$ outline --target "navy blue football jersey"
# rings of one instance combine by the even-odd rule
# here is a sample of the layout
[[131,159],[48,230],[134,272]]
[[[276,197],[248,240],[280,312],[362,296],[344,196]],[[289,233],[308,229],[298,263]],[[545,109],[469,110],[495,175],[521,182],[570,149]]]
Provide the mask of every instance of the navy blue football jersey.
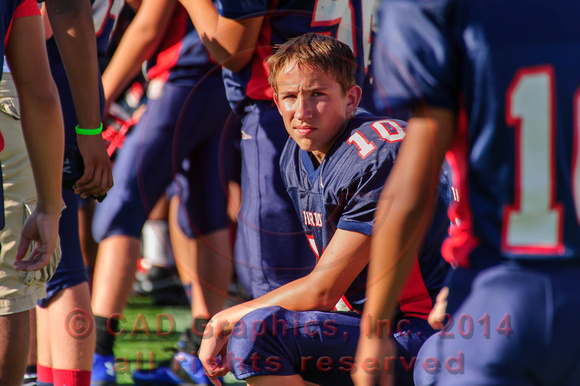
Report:
[[[580,231],[579,222],[580,190],[579,124],[580,96],[580,31],[577,21],[580,3],[560,0],[509,1],[489,0],[388,0],[380,8],[380,27],[373,56],[377,97],[387,105],[399,107],[424,103],[453,110],[458,115],[458,129],[448,159],[453,167],[460,198],[455,214],[460,220],[460,225],[445,246],[445,252],[462,266],[474,266],[502,258],[523,259],[580,258]],[[401,33],[412,38],[411,42],[400,38]]]
[[365,69],[369,61],[371,24],[374,0],[279,0],[275,1],[269,0],[242,1],[238,0],[219,0],[220,5],[218,9],[221,15],[234,20],[260,16],[264,17],[258,38],[256,51],[251,62],[239,72],[234,73],[226,69],[224,73],[228,98],[233,107],[246,96],[256,100],[272,100],[273,92],[267,81],[267,68],[264,60],[272,54],[276,46],[285,43],[288,39],[302,35],[308,32],[313,32],[332,36],[349,45],[355,54],[359,68],[359,84],[362,84]]
[[[314,167],[308,152],[301,150],[293,139],[289,139],[282,154],[280,162],[283,181],[294,204],[312,248],[317,256],[321,256],[337,229],[358,232],[371,236],[375,212],[381,191],[395,161],[400,143],[405,136],[405,122],[391,119],[382,119],[363,112],[351,120],[318,167]],[[443,259],[440,250],[441,244],[448,232],[449,222],[446,211],[451,195],[446,176],[442,174],[436,215],[419,255],[419,263],[414,269],[400,298],[400,308],[405,315],[426,318],[433,304],[432,300],[441,287],[448,265]],[[365,298],[366,267],[346,293],[342,303],[352,310],[362,310]]]
[[124,0],[92,0],[93,16],[93,20],[95,28],[97,47],[98,56],[101,57],[105,56],[109,45],[109,41],[117,23],[119,16],[124,5]]
[[221,76],[221,70],[215,61],[211,58],[193,25],[185,9],[181,4],[177,3],[173,12],[171,20],[160,45],[155,53],[148,61],[148,68],[147,75],[149,79],[158,78],[182,84],[194,85],[204,76],[212,70],[214,75]]

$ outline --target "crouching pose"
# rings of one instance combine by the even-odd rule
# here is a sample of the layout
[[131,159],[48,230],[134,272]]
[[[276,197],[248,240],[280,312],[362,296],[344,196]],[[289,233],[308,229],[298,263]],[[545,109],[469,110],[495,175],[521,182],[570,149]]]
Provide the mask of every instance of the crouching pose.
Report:
[[441,257],[440,247],[449,226],[446,209],[450,195],[447,180],[442,175],[437,198],[437,212],[404,291],[399,298],[399,311],[396,323],[389,326],[378,321],[366,320],[370,328],[381,328],[385,333],[394,335],[398,351],[397,358],[370,358],[364,363],[353,363],[365,299],[366,269],[369,258],[369,242],[380,191],[394,163],[400,143],[405,136],[405,122],[389,119],[382,119],[357,110],[362,90],[355,83],[356,60],[348,46],[331,37],[315,34],[307,34],[288,41],[268,60],[270,71],[269,80],[275,91],[274,99],[290,136],[280,160],[283,181],[294,204],[312,248],[320,259],[311,273],[256,299],[225,310],[215,315],[207,325],[198,357],[213,380],[229,371],[251,385],[301,385],[305,381],[328,385],[351,384],[350,372],[354,365],[360,371],[372,371],[387,360],[402,384],[411,384],[413,361],[421,345],[433,332],[426,319],[449,266]]

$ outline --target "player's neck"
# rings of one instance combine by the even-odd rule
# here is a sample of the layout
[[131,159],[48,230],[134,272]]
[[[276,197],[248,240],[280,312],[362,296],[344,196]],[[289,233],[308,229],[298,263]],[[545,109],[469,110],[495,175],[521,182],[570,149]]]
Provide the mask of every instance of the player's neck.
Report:
[[318,159],[312,152],[308,152],[309,157],[315,170],[320,166],[320,163]]

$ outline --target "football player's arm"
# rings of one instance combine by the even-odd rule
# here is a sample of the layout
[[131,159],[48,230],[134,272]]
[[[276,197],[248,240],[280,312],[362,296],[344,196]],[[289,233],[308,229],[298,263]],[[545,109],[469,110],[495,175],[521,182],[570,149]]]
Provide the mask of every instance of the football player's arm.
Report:
[[[89,129],[99,128],[101,121],[98,78],[99,76],[95,33],[92,15],[92,8],[89,0],[46,0],[45,5],[53,35],[56,41],[66,72],[74,102],[79,127]],[[84,166],[84,172],[80,179],[76,181],[76,187],[75,192],[83,197],[104,195],[113,185],[112,171],[110,161],[101,135],[77,135],[77,142],[83,158]]]
[[213,377],[223,376],[228,371],[227,362],[217,364],[215,357],[221,353],[224,358],[227,339],[235,324],[245,315],[255,309],[275,305],[294,311],[305,311],[316,310],[327,311],[332,310],[338,301],[367,264],[370,250],[370,236],[355,232],[338,229],[313,270],[309,275],[298,279],[276,289],[258,298],[232,307],[222,311],[211,318],[199,351],[198,355],[209,374]]
[[143,0],[134,18],[126,30],[112,58],[103,75],[102,79],[107,107],[117,99],[139,72],[143,63],[153,55],[162,41],[170,21],[177,0]]
[[[23,227],[15,264],[15,268],[23,270],[37,270],[48,264],[51,255],[57,244],[59,218],[62,205],[62,195],[61,188],[64,139],[64,128],[58,93],[49,69],[42,24],[40,16],[36,15],[14,19],[6,50],[6,56],[18,94],[21,111],[21,125],[33,173],[37,194],[37,206],[31,215],[27,218]],[[27,259],[22,261],[32,240],[36,242],[33,251]]]
[[[427,111],[415,111],[407,126],[407,135],[401,146],[397,159],[384,187],[375,216],[367,285],[367,296],[363,316],[372,320],[391,320],[396,307],[399,295],[410,271],[426,230],[430,224],[435,205],[435,198],[440,170],[446,151],[449,147],[454,133],[455,115],[449,110],[433,108]],[[361,335],[370,338],[359,340],[356,358],[356,363],[363,363],[366,358],[383,358],[392,348],[388,339],[378,339],[376,329],[371,325],[371,331],[366,330],[367,323],[361,322]],[[376,376],[384,373],[371,374],[364,371],[358,371],[352,374],[356,385],[377,385]]]
[[259,16],[240,20],[235,20],[220,16],[211,0],[179,0],[188,12],[193,23],[204,44],[214,59],[218,61],[221,65],[233,71],[239,71],[250,62],[256,47],[259,33],[263,20],[263,16]]

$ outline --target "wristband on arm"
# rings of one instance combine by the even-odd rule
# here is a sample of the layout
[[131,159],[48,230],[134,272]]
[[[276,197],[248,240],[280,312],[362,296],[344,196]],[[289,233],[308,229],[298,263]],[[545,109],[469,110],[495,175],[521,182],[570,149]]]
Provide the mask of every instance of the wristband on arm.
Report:
[[96,135],[101,134],[101,133],[103,129],[103,123],[101,122],[99,127],[94,129],[89,129],[81,128],[77,125],[75,126],[75,130],[78,135]]

